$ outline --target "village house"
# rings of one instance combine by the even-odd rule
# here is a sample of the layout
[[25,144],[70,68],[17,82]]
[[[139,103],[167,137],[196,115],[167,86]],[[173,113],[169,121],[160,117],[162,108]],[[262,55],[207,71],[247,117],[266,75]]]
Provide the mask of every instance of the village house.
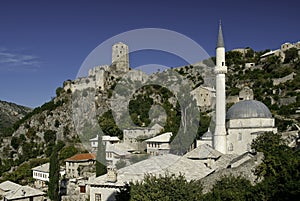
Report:
[[[102,141],[104,144],[105,145],[109,144],[107,143],[111,144],[115,144],[120,142],[120,139],[118,137],[114,136],[102,136]],[[96,136],[96,137],[89,140],[91,144],[91,146],[93,150],[97,150],[98,146],[99,135]]]
[[210,110],[214,102],[215,97],[215,93],[216,93],[215,89],[208,87],[199,86],[191,92],[196,101],[197,106],[203,111]]
[[[50,163],[46,163],[39,166],[32,168],[32,173],[34,180],[35,178],[34,186],[37,188],[46,188],[47,186],[47,182],[49,182],[49,177]],[[65,175],[65,169],[61,167],[60,171],[60,175],[62,176]]]
[[81,166],[90,166],[95,164],[96,156],[96,154],[92,153],[84,153],[82,154],[77,154],[65,160],[66,162],[66,174],[67,178],[77,178],[81,176],[78,168]]
[[171,132],[167,132],[167,133],[162,134],[155,137],[149,139],[145,141],[147,144],[147,153],[154,156],[168,154],[170,151],[170,142],[172,134]]

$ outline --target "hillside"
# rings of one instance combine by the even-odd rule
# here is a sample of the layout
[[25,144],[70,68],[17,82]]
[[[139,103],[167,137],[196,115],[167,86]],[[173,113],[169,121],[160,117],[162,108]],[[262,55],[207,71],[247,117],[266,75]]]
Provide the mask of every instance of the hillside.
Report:
[[[227,97],[232,96],[238,96],[241,89],[247,86],[253,90],[254,99],[261,101],[268,106],[276,120],[276,125],[280,132],[296,129],[293,125],[295,124],[299,124],[300,119],[300,115],[297,110],[300,106],[300,60],[296,57],[292,60],[286,60],[282,61],[280,57],[276,56],[271,56],[263,60],[258,59],[266,51],[258,52],[253,52],[253,55],[247,57],[238,52],[231,51],[226,53],[226,57],[228,61],[228,72],[226,82],[226,89]],[[250,62],[256,64],[251,67],[245,67],[246,63],[250,63]]]
[[7,131],[8,130],[12,127],[14,123],[21,119],[32,110],[32,109],[12,103],[11,103],[4,101],[0,101],[0,136],[2,136],[3,137]]
[[[133,90],[134,83],[141,84],[144,79],[140,74],[130,76],[127,80],[121,79],[122,75],[111,69],[106,72],[106,83],[104,89],[92,87],[91,82],[96,78],[92,77],[66,81],[62,87],[58,87],[56,91],[57,96],[47,103],[33,110],[12,104],[1,102],[1,124],[7,128],[15,123],[10,129],[6,129],[1,144],[0,174],[2,178],[13,179],[19,182],[24,180],[25,175],[17,177],[6,172],[31,159],[38,158],[49,158],[53,147],[53,140],[62,140],[65,144],[65,149],[70,149],[74,152],[83,151],[88,148],[81,146],[85,143],[89,143],[89,139],[99,133],[101,128],[104,134],[122,137],[122,132],[115,122],[122,119],[121,129],[137,126],[148,126],[160,121],[163,115],[167,116],[163,131],[176,133],[179,128],[180,116],[200,116],[200,127],[198,131],[198,137],[208,130],[212,114],[210,110],[204,111],[199,114],[189,113],[190,104],[184,106],[188,109],[186,113],[182,113],[178,104],[178,97],[186,96],[185,92],[192,90],[200,86],[214,87],[213,63],[208,60],[196,64],[175,68],[176,76],[171,72],[165,72],[167,77],[158,77],[162,84],[171,87],[167,88],[147,85],[135,91],[134,96],[127,98],[126,90]],[[254,95],[254,99],[264,102],[276,118],[276,125],[281,132],[295,129],[293,123],[299,123],[299,115],[296,111],[300,105],[300,84],[300,60],[281,62],[276,56],[260,62],[259,56],[264,52],[255,52],[244,55],[232,51],[226,53],[228,69],[226,84],[226,90],[227,96],[238,96],[239,92],[246,86],[252,88]],[[72,91],[70,87],[78,82],[82,82],[88,86],[80,90]],[[120,111],[128,106],[130,117],[134,124],[126,118]],[[111,103],[116,105],[117,115],[110,110]],[[120,93],[116,95],[119,102],[110,102],[115,99],[114,93],[118,89]],[[32,164],[38,164],[43,161],[34,161],[25,167],[30,169]],[[249,62],[256,64],[251,67],[244,67]],[[186,127],[189,122],[183,122]],[[229,107],[233,103],[227,103]],[[161,113],[162,109],[166,113]],[[185,86],[189,87],[188,91]]]

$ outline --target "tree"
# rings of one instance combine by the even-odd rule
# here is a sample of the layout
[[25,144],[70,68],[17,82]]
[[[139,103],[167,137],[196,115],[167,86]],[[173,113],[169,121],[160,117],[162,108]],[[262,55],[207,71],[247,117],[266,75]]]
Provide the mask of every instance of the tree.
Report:
[[258,177],[263,178],[263,181],[256,185],[254,194],[256,195],[256,200],[298,200],[300,193],[300,155],[299,151],[287,146],[282,138],[280,134],[275,134],[271,132],[267,132],[257,137],[252,144],[252,148],[257,151],[264,152],[264,157],[263,161],[257,168],[255,173]]
[[195,201],[202,200],[202,185],[200,181],[187,181],[183,175],[176,176],[173,174],[169,174],[167,173],[163,176],[161,175],[158,177],[151,175],[145,175],[144,180],[140,182],[131,183],[123,188],[121,190],[119,193],[117,193],[116,199],[124,201],[128,200],[133,201],[141,200],[146,201],[167,201],[165,200],[171,201],[184,200]]
[[297,49],[293,47],[294,48],[291,48],[287,50],[283,53],[285,53],[285,58],[284,63],[294,62],[298,57],[298,51]]
[[103,175],[107,173],[107,169],[105,163],[106,165],[106,159],[105,146],[102,141],[102,136],[99,136],[98,139],[98,147],[96,159],[96,177]]
[[99,124],[102,130],[105,135],[114,136],[118,136],[121,140],[123,137],[123,132],[119,129],[114,120],[113,113],[112,115],[112,110],[110,110],[106,112],[99,118]]
[[252,48],[248,47],[246,48],[247,50],[245,54],[245,57],[248,58],[253,58],[254,56],[254,50]]
[[210,201],[233,201],[231,200],[238,201],[251,200],[252,194],[251,189],[252,191],[253,186],[251,185],[250,181],[242,177],[226,176],[224,177],[223,177],[214,184],[213,188],[210,192],[205,195],[205,200]]
[[49,177],[48,194],[49,198],[54,201],[58,201],[60,200],[59,191],[59,180],[60,172],[59,159],[58,154],[64,145],[65,144],[61,141],[60,141],[54,146],[53,151],[50,157],[50,168]]
[[11,140],[11,145],[14,149],[18,149],[19,145],[20,145],[20,141],[19,138],[15,137],[14,135]]

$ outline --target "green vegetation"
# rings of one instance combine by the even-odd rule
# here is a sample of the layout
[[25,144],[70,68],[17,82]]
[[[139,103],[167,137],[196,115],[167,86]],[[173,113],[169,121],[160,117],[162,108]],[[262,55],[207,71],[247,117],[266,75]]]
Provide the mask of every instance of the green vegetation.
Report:
[[20,125],[24,123],[33,116],[37,114],[41,114],[44,111],[52,111],[56,109],[56,108],[62,106],[66,101],[67,103],[67,99],[64,99],[54,102],[54,99],[52,99],[52,100],[46,103],[39,107],[35,108],[32,112],[28,113],[25,117],[15,123],[14,124],[11,129],[6,129],[5,136],[11,136],[13,132],[17,130],[20,126]]
[[[37,159],[31,159],[27,162],[24,163],[20,165],[13,171],[9,173],[9,172],[6,173],[2,175],[1,182],[4,181],[9,180],[23,185],[27,185],[29,183],[33,181],[32,174],[32,168],[43,164],[49,161],[49,159],[45,158],[46,159],[41,159],[35,158]],[[1,164],[3,164],[4,161],[0,160]],[[2,165],[0,167],[4,167]]]
[[172,201],[185,200],[194,201],[201,200],[202,196],[202,186],[201,182],[197,181],[193,181],[187,182],[183,175],[176,176],[174,175],[166,174],[163,176],[157,177],[150,175],[145,175],[143,182],[129,183],[131,184],[122,189],[120,193],[117,193],[116,200],[121,201],[128,201],[126,200],[135,201],[141,200],[146,201],[165,201],[167,200]]
[[225,176],[225,177],[220,178],[214,185],[211,191],[204,196],[203,195],[203,200],[210,201],[237,201],[254,200],[256,199],[253,199],[252,191],[253,187],[250,182],[250,181],[242,177]]
[[[292,116],[296,114],[295,112],[300,106],[300,94],[296,91],[300,89],[300,62],[297,49],[291,48],[285,51],[285,61],[282,63],[280,56],[271,56],[262,61],[258,58],[263,54],[269,51],[269,50],[259,52],[255,52],[252,55],[252,50],[249,49],[245,56],[236,52],[226,52],[226,62],[230,72],[227,74],[226,89],[227,96],[231,95],[232,96],[238,95],[239,91],[241,90],[241,86],[246,85],[250,86],[253,90],[255,99],[261,101],[266,104],[274,115],[280,115],[282,118],[276,120],[276,125],[278,125],[279,131],[284,131],[294,123],[299,122],[299,118]],[[292,73],[294,73],[294,79],[277,85],[273,85],[273,80],[284,77]],[[298,99],[293,103],[282,104],[282,99],[294,97]],[[244,64],[251,61],[256,63],[256,67],[244,68]]]
[[47,146],[45,152],[46,156],[48,157],[52,154],[54,146],[55,146],[56,136],[56,132],[52,130],[46,130],[44,133],[44,139],[46,143]]
[[107,173],[106,161],[106,157],[105,146],[102,142],[101,137],[99,137],[98,140],[98,146],[96,160],[96,177],[103,175]]
[[101,128],[105,136],[106,135],[113,136],[117,136],[120,138],[118,139],[123,139],[123,133],[117,126],[112,113],[112,110],[109,110],[103,114],[99,119],[98,121]]
[[[129,112],[132,120],[136,125],[141,126],[148,126],[151,121],[149,118],[149,111],[152,105],[155,104],[160,105],[165,110],[167,117],[166,123],[164,127],[164,132],[171,132],[175,134],[177,133],[179,128],[181,117],[180,107],[178,101],[175,107],[169,102],[169,98],[174,97],[174,94],[166,88],[156,85],[148,85],[139,89],[136,96],[129,102]],[[159,97],[157,100],[152,97]]]
[[64,147],[64,143],[62,141],[58,141],[56,145],[54,147],[52,153],[50,157],[50,166],[49,175],[48,194],[49,198],[53,201],[58,201],[60,200],[59,191],[59,179],[60,175],[59,156],[58,158],[60,150]]

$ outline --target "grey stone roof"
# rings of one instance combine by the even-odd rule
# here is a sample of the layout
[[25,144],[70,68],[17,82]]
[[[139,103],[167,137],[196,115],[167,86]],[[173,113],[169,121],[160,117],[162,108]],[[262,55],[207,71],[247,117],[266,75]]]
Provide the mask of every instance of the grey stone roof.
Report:
[[272,118],[272,115],[270,111],[266,105],[259,101],[253,100],[244,100],[246,101],[241,101],[235,104],[231,107],[229,109],[226,115],[226,119],[234,119],[253,118]]
[[172,132],[169,132],[162,134],[155,137],[149,139],[144,142],[170,142],[171,136],[172,136]]
[[124,186],[125,183],[138,181],[142,181],[145,175],[146,174],[157,175],[155,176],[163,175],[166,173],[174,174],[176,175],[183,174],[188,181],[200,179],[206,176],[219,169],[226,168],[231,160],[232,160],[233,156],[229,155],[221,155],[216,161],[216,167],[212,168],[207,167],[204,160],[193,160],[188,158],[188,155],[180,156],[170,154],[165,155],[152,157],[129,166],[122,168],[117,171],[117,180],[115,183],[107,181],[107,174],[99,177],[93,178],[88,183],[93,186],[109,186],[114,188]]
[[32,168],[32,170],[42,172],[49,173],[50,165],[49,161],[48,163],[43,164],[39,166]]
[[123,143],[119,143],[115,144],[107,144],[106,151],[107,152],[111,152],[115,153],[120,156],[124,156],[129,155],[131,154],[127,151],[133,151],[134,149],[130,147],[130,146]]
[[221,22],[220,21],[219,28],[218,39],[217,44],[217,48],[220,47],[224,47],[224,42],[222,30]]
[[202,135],[204,136],[201,136],[201,140],[211,140],[213,136],[212,131],[211,133],[210,128],[207,129],[209,130]]
[[5,192],[13,190],[16,190],[22,186],[20,185],[10,181],[4,181],[6,182],[2,182],[0,185],[0,189],[4,191]]
[[214,149],[209,145],[208,144],[205,144],[201,145],[190,152],[189,151],[186,155],[187,158],[194,159],[207,159],[211,158],[216,159],[218,158],[223,154],[218,151]]
[[12,190],[4,194],[4,196],[6,199],[13,200],[18,199],[22,199],[30,197],[42,196],[46,194],[45,193],[41,191],[28,186],[20,186],[18,189],[14,190]]

